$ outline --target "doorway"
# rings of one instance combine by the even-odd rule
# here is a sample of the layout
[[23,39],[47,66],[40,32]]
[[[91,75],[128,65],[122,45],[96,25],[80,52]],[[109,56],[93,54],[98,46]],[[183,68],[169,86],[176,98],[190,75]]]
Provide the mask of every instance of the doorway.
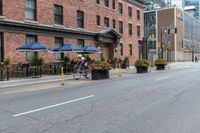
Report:
[[107,62],[109,59],[113,59],[114,55],[114,51],[113,46],[112,44],[104,44],[102,50],[102,56]]

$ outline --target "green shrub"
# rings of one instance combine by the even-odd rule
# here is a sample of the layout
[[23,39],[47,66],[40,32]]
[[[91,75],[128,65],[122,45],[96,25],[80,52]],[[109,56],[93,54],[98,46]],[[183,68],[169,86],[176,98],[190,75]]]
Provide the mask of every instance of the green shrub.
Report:
[[155,65],[167,65],[167,61],[163,59],[159,59],[155,60]]
[[111,70],[112,68],[110,64],[108,62],[104,61],[97,61],[89,65],[89,67],[90,71],[98,70],[102,71],[100,70]]
[[44,65],[44,59],[40,58],[39,58],[38,54],[36,54],[32,56],[31,61],[32,64],[37,66],[41,66]]
[[137,67],[142,67],[147,68],[151,65],[150,64],[147,60],[143,59],[139,59],[135,62],[134,66]]

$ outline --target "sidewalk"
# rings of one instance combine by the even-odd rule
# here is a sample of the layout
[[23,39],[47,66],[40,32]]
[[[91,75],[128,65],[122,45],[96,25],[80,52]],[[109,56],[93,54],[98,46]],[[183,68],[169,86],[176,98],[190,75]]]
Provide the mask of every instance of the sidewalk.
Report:
[[[28,85],[40,84],[44,83],[57,82],[61,81],[61,76],[55,75],[57,76],[44,76],[40,78],[31,78],[33,77],[23,78],[11,79],[8,81],[1,81],[0,84],[0,88],[11,87],[25,86]],[[73,79],[72,75],[65,75],[65,80],[68,80]]]
[[[45,75],[41,78],[30,78],[32,77],[24,78],[20,78],[10,79],[10,81],[0,81],[0,88],[11,87],[16,87],[29,85],[40,84],[55,82],[60,82],[61,80],[61,76],[59,75],[53,76]],[[118,78],[121,72],[122,77],[125,77],[136,73],[136,70],[134,66],[132,66],[126,69],[116,69],[110,70],[110,78]],[[172,62],[167,65],[166,69],[169,69],[175,67],[179,65],[186,65],[195,64],[192,62]],[[71,75],[65,75],[65,80],[73,80],[73,76]],[[150,69],[149,67],[149,72],[154,72],[156,71],[156,67],[151,67]]]
[[[50,75],[52,76],[43,75],[43,77],[39,78],[34,78],[30,77],[26,78],[19,78],[11,79],[8,81],[0,81],[0,88],[15,87],[30,85],[41,84],[53,82],[60,82],[61,80],[61,76],[59,75],[54,76]],[[122,76],[127,76],[129,74],[134,74],[136,71],[134,67],[131,67],[127,69],[120,69],[122,70],[117,69],[113,70],[110,71],[110,78],[115,78],[119,77],[119,72],[121,71]],[[65,75],[65,80],[73,80],[73,75]]]
[[186,62],[172,62],[168,64],[168,66],[173,67],[173,66],[182,65],[189,65],[194,64],[194,62],[188,61]]

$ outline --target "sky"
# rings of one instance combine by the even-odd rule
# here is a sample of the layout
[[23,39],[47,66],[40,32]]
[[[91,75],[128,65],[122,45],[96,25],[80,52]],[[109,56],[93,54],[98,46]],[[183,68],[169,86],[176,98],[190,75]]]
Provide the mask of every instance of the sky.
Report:
[[178,7],[182,7],[182,0],[172,0],[172,5],[177,5]]

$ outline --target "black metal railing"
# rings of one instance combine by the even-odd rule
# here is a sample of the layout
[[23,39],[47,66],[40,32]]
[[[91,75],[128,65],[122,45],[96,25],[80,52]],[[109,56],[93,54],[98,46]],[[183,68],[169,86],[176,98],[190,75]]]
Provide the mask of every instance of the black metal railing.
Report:
[[47,63],[41,66],[35,66],[31,64],[17,64],[9,65],[11,66],[7,69],[2,69],[1,68],[0,73],[1,71],[0,76],[4,76],[4,77],[8,76],[12,78],[17,77],[28,77],[38,75],[59,75],[61,72],[61,67],[65,68],[64,69],[64,73],[67,74],[65,75],[72,74],[74,69],[73,70],[74,66],[73,64],[66,64],[62,65],[59,63]]

